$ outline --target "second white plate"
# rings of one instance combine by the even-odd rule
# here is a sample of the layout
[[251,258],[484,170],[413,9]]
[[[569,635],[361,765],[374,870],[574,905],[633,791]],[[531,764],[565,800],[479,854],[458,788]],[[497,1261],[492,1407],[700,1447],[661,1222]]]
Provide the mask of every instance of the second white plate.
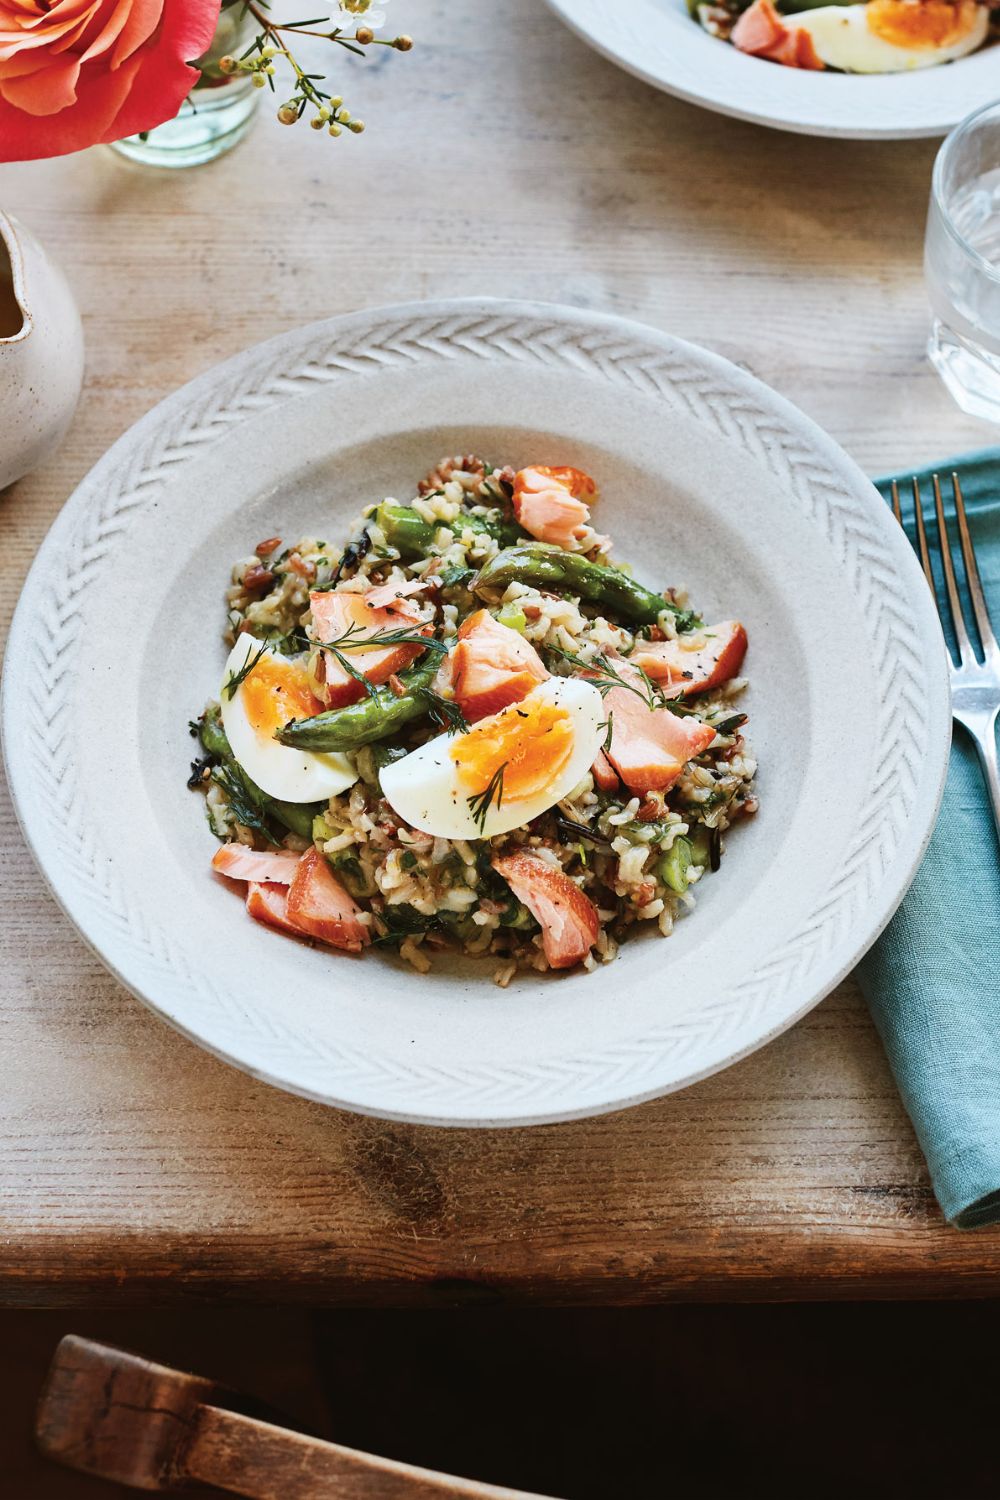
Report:
[[993,45],[957,62],[903,74],[866,76],[797,70],[752,57],[709,35],[690,17],[684,0],[547,0],[553,10],[584,40],[634,75],[667,92],[722,114],[798,133],[860,139],[895,139],[943,136],[972,111],[996,99],[999,90],[1000,49]]

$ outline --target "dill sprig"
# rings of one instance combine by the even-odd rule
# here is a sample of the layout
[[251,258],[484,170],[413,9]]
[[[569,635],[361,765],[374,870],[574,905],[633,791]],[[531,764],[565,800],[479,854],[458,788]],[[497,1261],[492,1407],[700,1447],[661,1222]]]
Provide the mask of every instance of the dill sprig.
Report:
[[495,802],[497,809],[501,809],[503,797],[504,774],[509,762],[504,762],[497,768],[487,785],[482,791],[467,798],[470,811],[482,837],[484,833],[485,825],[490,807]]
[[445,643],[431,636],[421,635],[406,627],[366,633],[366,627],[354,622],[342,635],[332,640],[318,643],[322,649],[329,651],[348,675],[362,686],[369,696],[375,696],[375,688],[368,678],[349,661],[346,653],[356,650],[366,650],[398,645],[414,645],[440,654],[448,651]]
[[429,715],[433,723],[449,733],[468,733],[470,728],[469,722],[458,704],[445,698],[430,688],[424,688],[422,693],[428,705]]
[[317,642],[325,649],[336,651],[361,650],[403,644],[410,644],[442,653],[447,651],[447,645],[436,637],[419,634],[409,627],[381,630],[366,634],[366,627],[355,622],[340,636],[331,641]]
[[251,653],[238,671],[230,673],[223,685],[223,690],[231,701],[238,689],[254,670],[262,658],[268,651],[268,643],[263,642],[255,655]]
[[545,650],[586,672],[603,697],[615,687],[621,687],[637,695],[649,710],[666,709],[679,717],[686,717],[696,713],[694,709],[676,697],[668,696],[660,685],[652,680],[641,666],[633,662],[628,663],[638,675],[638,682],[625,678],[617,668],[614,661],[603,652],[599,652],[589,661],[560,647],[548,646]]
[[635,694],[652,710],[662,707],[671,707],[672,703],[640,667],[633,665],[633,670],[638,674],[639,682],[632,681],[623,676],[612,659],[603,652],[599,652],[589,661],[561,647],[549,646],[547,650],[590,675],[589,679],[604,698],[614,687],[621,687]]
[[228,801],[229,809],[236,821],[251,830],[258,833],[272,845],[277,845],[278,841],[268,828],[261,809],[255,799],[248,780],[238,765],[222,763],[214,767],[210,776],[223,790]]

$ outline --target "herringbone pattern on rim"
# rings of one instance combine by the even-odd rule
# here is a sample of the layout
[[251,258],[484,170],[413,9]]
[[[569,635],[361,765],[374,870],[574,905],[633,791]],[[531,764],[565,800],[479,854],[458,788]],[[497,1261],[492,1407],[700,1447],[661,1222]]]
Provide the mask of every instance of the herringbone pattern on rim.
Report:
[[[224,369],[209,401],[201,390],[147,423],[143,437],[111,451],[71,503],[57,541],[61,566],[48,568],[32,602],[27,634],[32,669],[44,690],[16,707],[31,745],[32,802],[87,913],[84,929],[99,950],[112,943],[119,966],[153,1002],[171,1000],[174,1017],[194,1034],[203,1019],[213,1047],[242,1062],[265,1042],[270,1075],[300,1090],[347,1100],[377,1098],[386,1110],[404,1110],[446,1095],[451,1110],[487,1115],[491,1105],[558,1112],[560,1095],[623,1098],[653,1086],[666,1067],[682,1071],[684,1057],[724,1046],[789,1014],[789,998],[804,988],[868,904],[893,860],[917,794],[928,707],[919,636],[902,584],[884,558],[875,522],[848,498],[835,467],[824,462],[753,389],[736,389],[715,359],[685,345],[586,318],[460,308],[376,315],[351,339],[330,324],[304,330],[295,345],[251,351],[234,369]],[[157,927],[154,916],[131,904],[120,885],[101,820],[89,809],[73,755],[72,705],[87,594],[114,563],[115,549],[135,513],[152,502],[179,466],[193,464],[220,435],[266,408],[294,399],[313,383],[356,379],[381,366],[426,366],[444,360],[483,360],[575,368],[591,379],[655,395],[667,410],[682,411],[762,464],[822,530],[845,571],[864,616],[883,707],[877,730],[879,772],[842,869],[796,933],[744,980],[693,1013],[681,1014],[618,1046],[568,1051],[563,1060],[530,1066],[418,1067],[361,1053],[287,1024],[278,1013],[209,984],[172,934]]]

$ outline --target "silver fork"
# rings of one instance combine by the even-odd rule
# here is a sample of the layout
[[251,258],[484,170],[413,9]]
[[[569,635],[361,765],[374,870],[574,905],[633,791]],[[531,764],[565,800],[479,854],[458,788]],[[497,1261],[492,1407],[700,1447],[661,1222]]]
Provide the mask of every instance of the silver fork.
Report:
[[[958,666],[949,653],[953,718],[965,728],[974,741],[990,795],[997,831],[1000,837],[1000,779],[996,734],[997,719],[1000,712],[1000,650],[991,624],[968,524],[959,476],[953,472],[951,481],[967,585],[984,658],[980,663],[970,640],[956,579],[949,533],[945,518],[939,478],[935,473],[932,479],[937,525],[938,543],[951,618],[959,654]],[[920,560],[940,614],[941,604],[937,597],[917,477],[911,479]],[[893,481],[891,491],[893,508],[897,521],[903,525],[897,483]]]

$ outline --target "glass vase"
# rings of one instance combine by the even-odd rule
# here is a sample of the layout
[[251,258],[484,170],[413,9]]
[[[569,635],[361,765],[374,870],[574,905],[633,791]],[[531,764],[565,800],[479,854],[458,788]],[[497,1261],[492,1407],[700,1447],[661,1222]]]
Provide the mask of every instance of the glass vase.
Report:
[[254,88],[249,74],[225,75],[219,70],[219,60],[226,55],[240,56],[259,31],[259,26],[238,0],[223,6],[210,50],[196,61],[202,75],[176,117],[153,129],[113,143],[112,149],[132,160],[157,167],[179,168],[204,164],[231,150],[247,134],[260,99],[260,91]]

